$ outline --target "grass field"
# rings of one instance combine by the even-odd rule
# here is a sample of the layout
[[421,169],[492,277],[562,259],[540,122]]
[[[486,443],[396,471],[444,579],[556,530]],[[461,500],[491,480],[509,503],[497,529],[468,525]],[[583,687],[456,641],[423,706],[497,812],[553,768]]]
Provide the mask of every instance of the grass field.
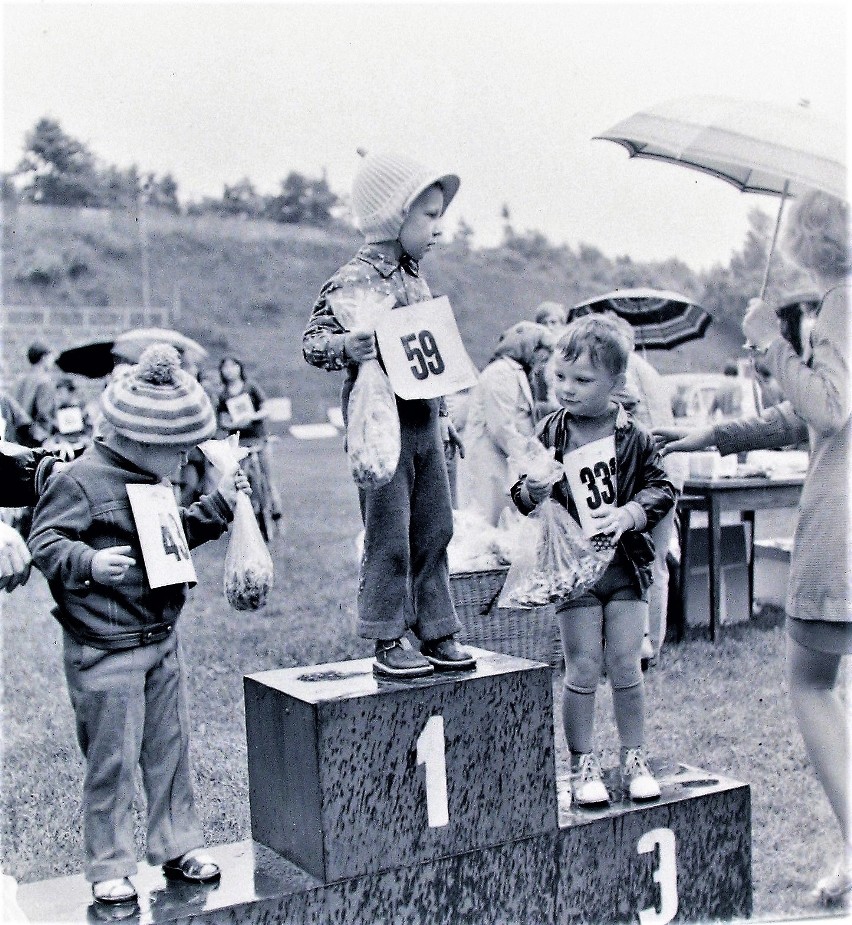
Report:
[[[271,604],[257,614],[230,612],[221,593],[225,538],[194,553],[199,582],[182,616],[189,671],[196,792],[210,844],[227,843],[250,837],[242,681],[243,674],[279,667],[367,656],[371,646],[354,635],[355,558],[352,543],[360,528],[356,498],[338,441],[298,442],[287,438],[279,444],[278,474],[284,495],[287,532],[275,548],[276,580]],[[716,645],[695,636],[664,650],[661,667],[647,675],[648,751],[652,756],[694,764],[752,784],[754,909],[756,919],[800,917],[817,912],[807,899],[807,890],[839,850],[840,840],[828,806],[809,768],[789,709],[783,663],[783,626],[769,613],[745,626],[727,628]],[[2,869],[20,880],[28,881],[80,871],[82,846],[80,801],[83,767],[73,732],[73,718],[62,673],[60,632],[49,612],[49,597],[43,580],[36,574],[25,588],[2,598],[3,690]],[[615,734],[608,688],[600,688],[596,737],[607,764],[615,761]],[[566,753],[557,710],[562,677],[555,673],[557,770],[564,771]],[[143,835],[137,819],[138,856],[143,857]]]

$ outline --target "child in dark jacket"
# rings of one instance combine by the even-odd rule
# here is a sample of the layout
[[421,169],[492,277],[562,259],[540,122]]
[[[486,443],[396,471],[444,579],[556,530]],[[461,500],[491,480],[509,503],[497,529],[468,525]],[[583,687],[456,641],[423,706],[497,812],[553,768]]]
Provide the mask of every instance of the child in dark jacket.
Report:
[[[396,678],[421,677],[437,670],[473,669],[476,660],[453,639],[461,627],[450,596],[447,549],[453,530],[451,498],[442,438],[454,437],[443,400],[397,400],[401,432],[401,453],[393,480],[379,488],[358,489],[365,534],[358,595],[358,632],[361,637],[376,640],[375,674]],[[308,363],[329,370],[348,370],[342,396],[342,411],[346,419],[349,395],[362,362],[378,358],[374,332],[346,330],[333,313],[334,294],[371,291],[393,296],[398,307],[431,299],[431,293],[419,270],[419,261],[439,239],[441,218],[460,185],[458,176],[438,174],[405,157],[396,155],[366,154],[353,184],[352,203],[366,245],[322,287],[303,338],[303,353]],[[403,647],[401,637],[410,627],[421,642],[421,652]]]
[[[649,532],[674,504],[675,490],[664,471],[652,435],[633,422],[611,396],[624,385],[628,357],[632,347],[619,325],[610,318],[594,315],[576,320],[559,340],[554,357],[555,394],[562,408],[542,420],[537,433],[542,444],[556,449],[556,460],[570,465],[580,454],[593,458],[595,449],[600,447],[600,458],[577,471],[584,492],[571,491],[566,476],[552,487],[552,498],[566,507],[575,519],[592,525],[593,535],[604,534],[615,549],[613,559],[597,583],[585,593],[558,606],[558,616],[566,667],[563,697],[563,721],[571,758],[573,799],[579,804],[606,803],[609,797],[593,747],[595,697],[604,657],[613,692],[614,712],[621,742],[622,785],[632,800],[655,799],[661,792],[644,759],[644,689],[640,660],[654,551]],[[527,515],[551,493],[550,485],[525,475],[511,489],[512,498],[521,512]]]
[[[147,852],[150,863],[162,865],[166,876],[195,884],[219,879],[219,867],[200,851],[204,838],[194,805],[189,758],[188,713],[180,634],[177,623],[189,586],[183,581],[161,585],[165,574],[149,574],[143,561],[141,532],[129,500],[129,487],[157,486],[175,475],[185,451],[215,433],[215,416],[209,400],[197,382],[179,368],[179,356],[171,346],[160,344],[149,347],[129,373],[112,381],[102,395],[104,420],[100,437],[78,459],[51,475],[36,508],[29,543],[33,558],[46,577],[56,604],[54,613],[63,628],[65,672],[86,767],[83,798],[86,877],[91,883],[95,901],[109,904],[135,902],[137,893],[128,877],[136,872],[132,813],[135,767],[141,765],[148,810]],[[218,490],[170,519],[166,510],[161,520],[163,550],[179,559],[189,559],[188,549],[220,536],[227,528],[239,490],[248,491],[246,477],[238,470],[221,480]]]

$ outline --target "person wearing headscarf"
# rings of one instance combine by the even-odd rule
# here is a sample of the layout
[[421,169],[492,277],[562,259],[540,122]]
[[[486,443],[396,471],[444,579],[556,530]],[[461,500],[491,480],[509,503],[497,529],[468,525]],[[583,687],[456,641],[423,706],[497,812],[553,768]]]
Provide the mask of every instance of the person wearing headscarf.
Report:
[[531,372],[552,353],[555,338],[546,326],[527,321],[521,321],[504,331],[491,358],[471,392],[466,425],[465,457],[460,468],[459,493],[459,507],[479,513],[489,524],[496,526],[503,510],[511,505],[508,489],[518,474],[509,471],[509,458],[521,448],[526,440],[534,436],[535,422],[535,403],[529,380]]

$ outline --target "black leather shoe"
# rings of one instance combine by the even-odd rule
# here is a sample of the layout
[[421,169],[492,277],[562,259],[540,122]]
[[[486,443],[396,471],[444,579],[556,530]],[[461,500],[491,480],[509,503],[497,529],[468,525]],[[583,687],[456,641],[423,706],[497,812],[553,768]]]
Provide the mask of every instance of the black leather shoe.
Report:
[[403,648],[401,640],[376,640],[375,661],[373,667],[374,674],[381,677],[396,679],[404,679],[430,676],[434,670],[431,663],[419,653],[412,649]]
[[476,660],[467,650],[461,647],[453,637],[451,636],[435,640],[421,642],[421,653],[438,671],[457,670],[473,670],[476,666]]

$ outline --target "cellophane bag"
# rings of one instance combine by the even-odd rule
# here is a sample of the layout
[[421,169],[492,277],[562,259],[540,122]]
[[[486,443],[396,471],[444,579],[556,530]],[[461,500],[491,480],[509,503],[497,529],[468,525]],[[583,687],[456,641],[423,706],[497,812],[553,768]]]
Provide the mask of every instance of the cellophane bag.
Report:
[[[357,485],[363,488],[378,488],[390,482],[394,475],[398,464],[401,446],[400,427],[395,394],[388,378],[377,360],[370,360],[360,364],[357,377],[348,399],[346,439],[351,472]],[[348,292],[333,292],[328,298],[336,318],[349,331],[366,330],[374,333],[377,320],[381,314],[392,309],[396,298],[365,289]]]
[[[613,548],[601,548],[585,536],[579,524],[559,502],[547,497],[530,514],[513,551],[511,565],[497,604],[502,608],[525,609],[575,598],[598,581],[615,554]],[[554,458],[554,450],[545,448],[538,440],[529,440],[525,446],[526,458],[510,461],[521,471],[553,486],[562,477],[564,470]]]
[[[234,517],[225,558],[223,578],[224,592],[229,605],[237,611],[257,611],[265,605],[274,580],[273,561],[259,528],[249,497],[239,491],[234,510]],[[246,449],[239,447],[237,434],[222,440],[209,440],[199,445],[200,449],[220,473],[226,474],[238,467]]]

